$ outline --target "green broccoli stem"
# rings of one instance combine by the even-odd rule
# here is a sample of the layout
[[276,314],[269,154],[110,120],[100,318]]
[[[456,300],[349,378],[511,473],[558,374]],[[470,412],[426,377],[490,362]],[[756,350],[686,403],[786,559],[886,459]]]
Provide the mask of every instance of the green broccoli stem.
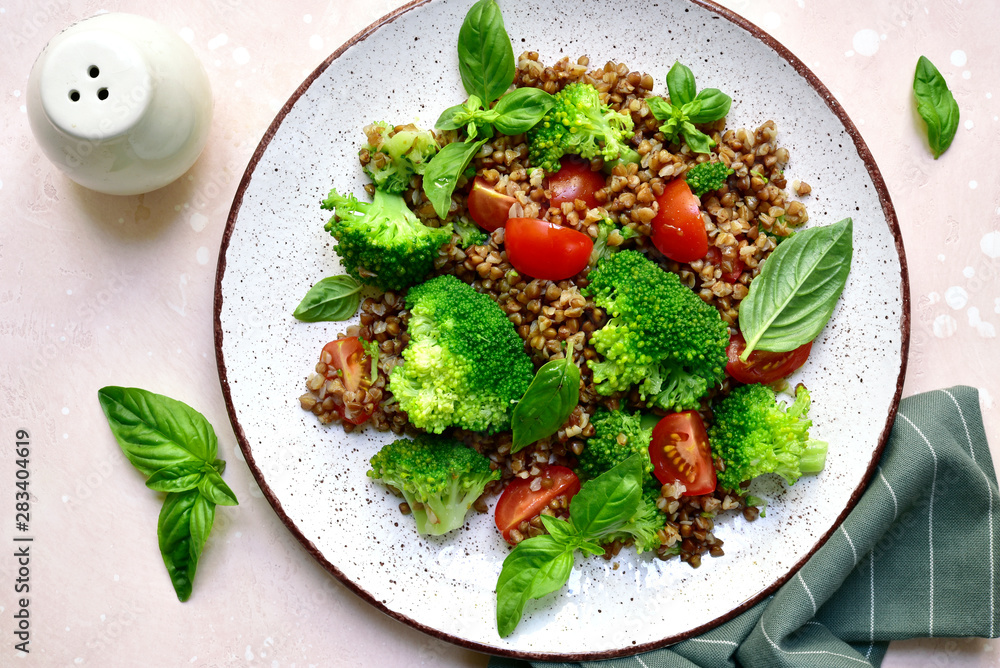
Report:
[[828,443],[817,439],[811,439],[806,443],[805,450],[799,464],[802,475],[812,475],[817,474],[824,469],[828,450]]
[[618,165],[639,164],[641,159],[640,153],[628,146],[624,145],[620,149],[618,158],[614,160],[605,162],[602,171],[609,174],[613,171],[614,167]]

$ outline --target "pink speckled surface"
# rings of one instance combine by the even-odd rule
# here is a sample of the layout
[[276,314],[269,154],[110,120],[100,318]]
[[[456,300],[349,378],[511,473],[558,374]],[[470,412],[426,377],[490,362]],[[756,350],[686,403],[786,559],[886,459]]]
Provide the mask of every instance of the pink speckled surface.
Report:
[[[336,47],[401,2],[260,3],[225,0],[209,3],[71,2],[31,3],[0,0],[0,146],[0,207],[7,215],[0,229],[0,434],[9,454],[17,428],[32,433],[32,644],[26,665],[171,666],[485,665],[486,658],[423,635],[376,612],[333,579],[296,543],[261,496],[237,449],[222,402],[213,352],[212,305],[216,255],[233,195],[246,163],[277,110],[307,74]],[[979,388],[994,456],[1000,453],[1000,423],[992,407],[1000,396],[994,340],[1000,315],[1000,169],[982,158],[1000,145],[996,82],[1000,61],[993,33],[1000,11],[993,2],[902,0],[872,6],[862,0],[739,0],[721,3],[768,31],[807,64],[838,98],[857,125],[883,173],[899,218],[909,261],[913,320],[909,370],[904,395],[962,382]],[[33,141],[23,109],[26,77],[35,56],[58,29],[101,10],[138,12],[161,22],[190,42],[208,70],[216,98],[212,135],[201,159],[182,180],[146,196],[118,198],[91,193],[70,182],[44,158]],[[205,413],[219,433],[227,480],[241,499],[240,508],[219,510],[190,602],[177,604],[155,545],[155,521],[160,501],[129,466],[108,432],[94,394],[104,384],[138,385],[184,400]],[[923,144],[910,93],[913,65],[921,53],[934,61],[948,80],[962,110],[961,128],[950,151],[934,162]],[[997,642],[938,639],[893,643],[884,666],[1000,666]],[[0,631],[9,639],[14,563],[0,556]],[[0,542],[12,544],[13,494],[0,504]],[[13,486],[14,456],[0,457],[0,487]],[[15,661],[11,642],[0,647],[0,666]]]

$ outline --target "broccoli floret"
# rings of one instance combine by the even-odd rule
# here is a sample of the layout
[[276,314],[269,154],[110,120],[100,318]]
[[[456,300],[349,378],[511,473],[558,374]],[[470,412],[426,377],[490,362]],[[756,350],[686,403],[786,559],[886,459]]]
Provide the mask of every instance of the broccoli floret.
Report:
[[422,130],[411,124],[396,127],[381,121],[369,125],[363,128],[369,142],[360,151],[369,153],[369,159],[364,168],[367,175],[373,180],[377,189],[398,194],[407,189],[414,174],[423,174],[427,164],[439,149],[435,135],[431,131]]
[[341,196],[334,188],[321,205],[323,209],[336,211],[324,227],[338,242],[333,248],[350,274],[364,283],[386,290],[402,290],[423,280],[432,269],[440,247],[451,240],[452,229],[450,224],[437,228],[425,226],[407,206],[402,196],[377,189],[372,203],[360,202],[353,195]]
[[554,96],[555,104],[539,122],[527,133],[530,163],[550,173],[560,171],[560,159],[566,154],[575,154],[587,159],[602,157],[607,163],[620,159],[629,162],[638,162],[638,154],[626,143],[632,135],[634,125],[630,114],[616,112],[601,103],[597,89],[589,84],[576,82],[568,85]]
[[637,553],[654,550],[662,544],[659,531],[665,527],[667,516],[657,508],[656,502],[660,494],[660,488],[647,486],[643,490],[642,499],[635,513],[619,531],[602,538],[601,543],[606,544],[619,540],[624,541],[632,538]]
[[[606,260],[621,249],[624,242],[640,235],[628,226],[620,228],[607,217],[597,223],[598,231],[598,236],[593,242],[593,248],[588,266],[594,268],[598,264]],[[610,236],[617,230],[623,241],[614,246],[609,243]]]
[[462,248],[467,248],[471,246],[487,244],[489,237],[485,232],[474,223],[463,217],[460,217],[453,222],[455,234],[459,237],[459,241]]
[[716,191],[724,185],[728,176],[734,173],[734,170],[728,167],[722,162],[702,162],[688,170],[685,179],[695,196],[700,197],[708,192]]
[[407,293],[406,304],[410,312],[408,331],[411,340],[402,353],[404,363],[391,371],[389,388],[414,426],[437,434],[452,425],[471,430],[492,432],[509,428],[513,401],[520,399],[533,378],[533,366],[513,325],[497,304],[452,275],[442,275],[413,288]]
[[800,384],[796,389],[795,401],[789,406],[777,401],[773,390],[764,385],[754,384],[739,387],[713,405],[714,421],[709,430],[709,439],[714,455],[722,458],[726,469],[718,472],[718,482],[724,489],[735,490],[743,482],[766,473],[776,473],[792,485],[801,475],[818,473],[824,467],[828,443],[808,438],[808,430],[812,423],[807,417],[810,401],[809,392]]
[[585,479],[593,478],[609,470],[632,455],[638,453],[642,459],[644,475],[648,478],[652,475],[653,467],[649,454],[649,447],[652,429],[641,427],[641,414],[618,410],[610,410],[598,409],[589,421],[594,426],[594,435],[587,440],[586,446],[578,461],[578,473]]
[[489,482],[500,478],[500,470],[491,470],[490,459],[451,439],[422,434],[413,439],[400,439],[386,445],[371,458],[367,475],[399,490],[410,507],[418,533],[440,535],[462,526],[467,512]]
[[695,409],[710,387],[722,381],[727,360],[728,327],[716,309],[702,301],[696,294],[681,283],[677,275],[665,271],[636,251],[622,250],[598,266],[589,276],[590,282],[583,292],[593,296],[595,303],[608,311],[609,322],[591,336],[592,346],[605,359],[589,361],[598,394],[608,395],[637,385],[642,399],[666,410]]

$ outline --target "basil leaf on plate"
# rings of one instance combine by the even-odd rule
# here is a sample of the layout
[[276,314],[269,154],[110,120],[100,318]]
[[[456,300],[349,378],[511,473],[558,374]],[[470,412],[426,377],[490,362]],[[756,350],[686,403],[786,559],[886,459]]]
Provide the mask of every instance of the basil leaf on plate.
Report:
[[158,543],[166,567],[177,596],[180,601],[186,601],[190,596],[199,558],[214,520],[214,512],[215,504],[205,498],[196,490],[189,490],[184,492],[168,494],[160,513],[158,523]]
[[950,146],[957,130],[959,119],[959,108],[943,77],[929,59],[921,55],[916,67],[913,83],[913,89],[917,105],[917,110],[926,125],[928,143],[936,160]]
[[515,135],[524,133],[536,125],[552,107],[555,102],[554,96],[540,89],[527,87],[517,89],[503,95],[499,100],[494,108],[498,115],[494,122],[495,129],[506,135]]
[[776,352],[787,352],[813,340],[826,325],[845,286],[853,254],[852,219],[847,218],[835,224],[800,231],[780,244],[763,263],[760,273],[751,284],[748,295],[741,303],[739,315],[740,329],[747,343],[742,359],[746,360],[754,349]]
[[543,525],[550,535],[559,540],[567,543],[567,544],[575,542],[580,537],[572,523],[562,519],[552,516],[541,514],[539,516]]
[[512,45],[503,23],[501,12],[496,0],[480,0],[470,8],[460,29],[458,41],[459,69],[462,81],[467,93],[479,97],[487,110],[493,101],[498,99],[512,85],[515,74],[515,63]]
[[517,545],[504,561],[497,584],[497,625],[500,636],[505,637],[513,632],[520,620],[527,600],[536,599],[561,588],[569,578],[573,567],[575,550],[579,549],[594,555],[604,554],[604,548],[595,541],[619,530],[635,515],[643,502],[641,494],[643,471],[640,455],[633,455],[607,472],[583,484],[570,503],[570,521],[542,515],[541,520],[549,534],[526,539]]
[[480,148],[488,140],[485,138],[475,142],[455,142],[445,145],[427,164],[423,178],[423,189],[439,218],[445,219],[450,209],[452,196],[458,180]]
[[689,68],[676,60],[667,75],[666,81],[671,104],[680,107],[694,100],[696,96],[696,85],[693,73]]
[[578,404],[579,398],[580,370],[570,357],[549,361],[539,369],[520,401],[515,406],[511,418],[513,437],[511,452],[515,453],[531,443],[557,432]]
[[439,130],[457,130],[468,123],[468,112],[464,104],[459,104],[446,109],[441,114],[435,124],[435,128]]
[[727,115],[731,106],[732,100],[729,96],[714,88],[708,88],[700,91],[693,102],[698,107],[688,112],[688,119],[693,123],[708,123],[721,119]]
[[641,494],[643,473],[640,455],[633,455],[608,471],[582,485],[580,490],[570,501],[570,515],[571,521],[578,533],[585,539],[597,538],[617,530],[633,516],[641,500]]
[[681,134],[692,151],[696,153],[709,153],[715,144],[712,138],[698,130],[689,122],[684,121],[681,126]]
[[338,275],[324,278],[315,284],[307,293],[293,313],[296,319],[306,322],[333,321],[344,321],[354,316],[361,301],[361,284],[349,275]]
[[217,437],[211,425],[201,414],[182,402],[141,389],[109,386],[98,391],[99,401],[113,434],[125,455],[140,472],[149,477],[161,469],[193,461],[210,464],[217,455]]
[[203,476],[203,464],[193,460],[159,470],[152,474],[146,481],[146,486],[154,491],[167,492],[181,492],[197,488]]
[[505,558],[497,584],[497,626],[500,637],[506,637],[512,633],[521,619],[525,605],[529,599],[536,599],[561,588],[569,578],[573,568],[575,546],[550,535],[541,535],[521,541]]

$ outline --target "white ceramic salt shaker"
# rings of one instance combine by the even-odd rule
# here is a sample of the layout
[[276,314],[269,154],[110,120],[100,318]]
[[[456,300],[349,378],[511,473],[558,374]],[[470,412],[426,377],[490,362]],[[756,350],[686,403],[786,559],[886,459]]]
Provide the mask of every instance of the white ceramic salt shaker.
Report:
[[123,13],[106,13],[78,22],[54,37],[39,55],[28,78],[26,106],[32,130],[45,155],[71,179],[88,188],[108,194],[129,195],[148,192],[169,184],[188,170],[203,150],[210,128],[212,112],[211,90],[206,72],[190,46],[173,33],[149,18]]

